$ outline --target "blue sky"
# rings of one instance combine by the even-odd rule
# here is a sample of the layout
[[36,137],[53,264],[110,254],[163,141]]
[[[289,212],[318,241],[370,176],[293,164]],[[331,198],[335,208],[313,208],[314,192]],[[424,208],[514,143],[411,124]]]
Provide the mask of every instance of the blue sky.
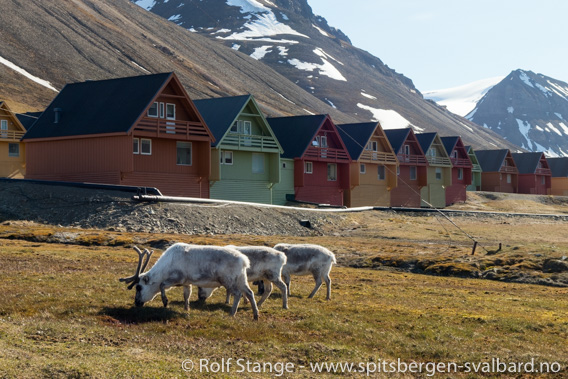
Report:
[[307,0],[315,15],[322,15],[331,26],[341,29],[351,40],[354,45],[375,55],[391,68],[413,80],[416,87],[422,92],[453,87],[483,79],[507,75],[515,69],[527,69],[568,83],[568,0],[351,0]]

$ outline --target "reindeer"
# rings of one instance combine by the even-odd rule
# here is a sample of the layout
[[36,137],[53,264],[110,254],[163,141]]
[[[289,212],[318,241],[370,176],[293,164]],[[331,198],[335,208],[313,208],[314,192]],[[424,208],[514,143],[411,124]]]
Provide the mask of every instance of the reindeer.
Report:
[[234,296],[234,300],[230,315],[235,316],[241,295],[243,295],[250,301],[253,313],[254,320],[258,320],[258,310],[253,293],[247,282],[246,270],[250,265],[249,259],[245,255],[230,247],[192,245],[181,243],[176,243],[167,249],[148,272],[142,273],[146,267],[153,252],[149,252],[146,248],[143,253],[136,245],[133,249],[138,253],[139,261],[134,275],[119,280],[128,284],[128,290],[136,285],[135,306],[140,307],[151,300],[160,292],[164,307],[168,306],[167,290],[174,286],[184,286],[184,309],[189,311],[189,298],[191,294],[191,285],[207,288],[225,287],[229,293]]

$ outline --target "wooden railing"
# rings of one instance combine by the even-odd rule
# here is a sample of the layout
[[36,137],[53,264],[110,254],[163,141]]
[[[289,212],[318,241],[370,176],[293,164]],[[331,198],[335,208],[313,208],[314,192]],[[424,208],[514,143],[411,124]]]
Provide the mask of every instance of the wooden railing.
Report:
[[425,157],[421,155],[412,155],[398,154],[397,156],[400,163],[420,164],[424,165],[428,163]]
[[450,158],[446,157],[441,157],[435,156],[437,157],[430,156],[426,156],[428,163],[432,165],[445,165],[450,166],[451,164]]
[[324,160],[341,161],[349,161],[349,157],[346,151],[341,149],[333,148],[322,148],[318,147],[310,146],[307,150],[305,154],[305,158],[314,159]]
[[500,170],[500,172],[505,173],[518,173],[518,169],[516,167],[510,166],[502,166]]
[[482,170],[480,165],[478,164],[473,164],[472,168],[472,172],[481,172]]
[[1,130],[0,133],[0,138],[1,140],[5,140],[18,141],[24,136],[25,132],[20,131],[8,130]]
[[552,175],[551,172],[551,170],[547,168],[537,168],[535,173],[538,175]]
[[272,136],[246,135],[241,134],[229,133],[223,140],[223,146],[231,147],[244,148],[251,148],[263,150],[273,150],[278,149],[278,145]]
[[397,163],[397,161],[396,157],[393,153],[373,151],[366,150],[361,154],[360,159],[362,161],[369,161],[381,163]]
[[197,122],[174,120],[169,120],[149,118],[144,118],[135,126],[134,130],[140,132],[145,132],[154,134],[156,137],[165,138],[175,138],[183,135],[187,137],[192,136],[208,137],[208,133],[201,123]]
[[451,157],[451,162],[453,166],[460,167],[471,167],[472,165],[470,159],[458,158]]

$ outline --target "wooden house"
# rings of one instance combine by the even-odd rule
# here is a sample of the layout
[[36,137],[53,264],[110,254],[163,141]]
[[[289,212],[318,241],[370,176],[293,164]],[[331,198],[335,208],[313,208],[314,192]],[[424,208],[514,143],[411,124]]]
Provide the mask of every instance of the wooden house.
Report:
[[25,145],[19,140],[24,136],[26,129],[17,116],[11,111],[6,102],[0,100],[0,177],[13,178],[24,178],[26,169],[25,152]]
[[[344,206],[344,192],[350,188],[349,168],[351,161],[346,147],[329,115],[309,115],[301,116],[271,118],[267,119],[279,142],[284,150],[281,163],[283,179],[280,184],[275,186],[279,198],[276,202],[284,202],[288,199],[293,199],[297,201],[338,206]],[[293,163],[293,184],[289,179],[290,170]]]
[[283,151],[273,132],[252,95],[195,100],[195,104],[215,138],[212,144],[211,155],[210,198],[273,204],[272,192],[274,185],[280,182],[280,156]]
[[350,168],[350,187],[344,194],[344,204],[349,207],[372,206],[391,206],[390,192],[397,184],[397,172],[398,160],[379,122],[370,122],[368,123],[361,123],[337,125],[340,135],[346,146],[352,161]]
[[452,164],[449,156],[439,135],[435,132],[429,133],[421,133],[416,135],[422,149],[425,153],[428,162],[427,175],[427,185],[421,188],[421,207],[427,207],[444,208],[446,205],[446,189],[452,185]]
[[481,191],[481,177],[482,171],[474,149],[470,146],[465,146],[466,150],[468,154],[470,160],[472,164],[472,168],[471,183],[466,187],[467,191]]
[[158,74],[69,84],[65,86],[25,135],[27,168],[26,178],[62,181],[102,183],[138,186],[156,187],[165,195],[209,198],[209,181],[211,154],[211,144],[214,138],[174,72]]
[[449,155],[452,165],[451,185],[446,187],[446,205],[450,205],[459,202],[465,202],[467,198],[466,187],[472,183],[472,170],[473,166],[462,140],[459,136],[454,137],[442,137],[441,139],[447,152]]
[[518,188],[518,171],[511,153],[508,149],[499,149],[497,150],[476,150],[476,155],[482,170],[482,180],[481,191],[495,192],[516,193]]
[[547,195],[551,187],[551,171],[544,153],[540,152],[526,152],[522,153],[511,153],[518,170],[518,193],[529,194]]
[[421,197],[420,193],[422,188],[427,185],[427,160],[414,132],[409,128],[403,129],[395,129],[385,130],[385,133],[397,157],[399,163],[398,172],[397,186],[391,190],[391,206],[396,207],[420,207],[421,203]]
[[547,158],[548,163],[551,171],[551,187],[549,191],[549,195],[564,196],[568,196],[568,157],[556,157],[552,158]]

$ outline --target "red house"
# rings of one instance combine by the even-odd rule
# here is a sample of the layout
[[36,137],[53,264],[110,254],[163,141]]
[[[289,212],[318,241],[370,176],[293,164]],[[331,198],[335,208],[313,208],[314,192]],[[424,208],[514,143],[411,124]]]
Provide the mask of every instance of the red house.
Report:
[[344,206],[344,192],[350,188],[350,181],[349,168],[351,159],[334,123],[328,115],[311,115],[290,117],[270,118],[266,119],[284,150],[282,157],[283,165],[293,161],[294,169],[294,200],[298,201],[339,206]]
[[67,84],[25,135],[27,168],[26,178],[35,179],[157,187],[163,194],[194,197],[209,197],[210,149],[214,138],[175,74],[171,72],[151,75]]
[[405,129],[397,129],[385,130],[385,133],[399,161],[398,178],[398,185],[391,190],[391,206],[408,207],[421,207],[421,188],[427,185],[427,159],[412,129],[407,128]]
[[460,136],[456,137],[442,137],[441,139],[452,163],[452,176],[451,185],[446,188],[446,205],[450,205],[459,202],[465,202],[467,198],[466,189],[472,182],[472,171],[473,165],[469,157],[468,152]]
[[525,153],[513,153],[512,156],[519,171],[518,180],[518,193],[529,194],[547,195],[551,187],[551,178],[552,174],[547,160],[543,152],[527,152]]
[[482,177],[481,190],[492,192],[516,193],[518,186],[518,170],[510,151],[507,149],[501,149],[497,150],[475,150],[477,158],[482,170]]

